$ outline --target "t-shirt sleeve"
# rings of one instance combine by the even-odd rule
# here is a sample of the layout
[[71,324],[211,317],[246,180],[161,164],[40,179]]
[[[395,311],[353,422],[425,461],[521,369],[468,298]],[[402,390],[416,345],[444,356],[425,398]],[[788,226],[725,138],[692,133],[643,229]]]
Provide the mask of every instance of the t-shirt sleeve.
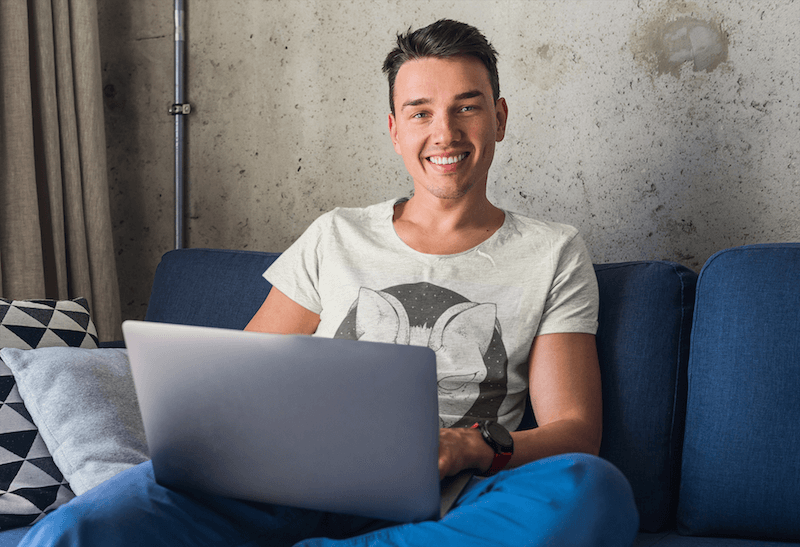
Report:
[[596,334],[598,326],[599,297],[597,280],[589,253],[581,236],[577,232],[563,246],[558,254],[555,275],[547,299],[544,312],[539,325],[537,335],[555,333],[576,332]]
[[319,276],[321,269],[321,240],[331,213],[327,213],[315,220],[301,236],[285,251],[272,264],[263,275],[267,281],[296,303],[315,313],[320,314],[322,309],[319,287]]

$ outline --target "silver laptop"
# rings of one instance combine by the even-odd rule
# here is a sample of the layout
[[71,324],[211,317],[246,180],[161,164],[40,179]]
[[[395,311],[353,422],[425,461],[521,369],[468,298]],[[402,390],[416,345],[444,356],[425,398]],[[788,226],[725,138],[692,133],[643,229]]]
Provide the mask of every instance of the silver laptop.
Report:
[[435,355],[429,348],[294,335],[278,335],[128,320],[122,326],[157,482],[175,488],[200,490],[236,498],[406,522],[438,518],[441,512],[438,467],[438,413]]

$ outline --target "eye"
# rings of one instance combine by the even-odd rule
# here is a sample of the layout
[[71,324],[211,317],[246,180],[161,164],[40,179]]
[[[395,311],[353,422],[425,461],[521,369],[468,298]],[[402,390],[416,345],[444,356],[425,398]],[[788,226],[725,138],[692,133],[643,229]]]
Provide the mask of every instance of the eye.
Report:
[[411,115],[411,117],[414,119],[421,119],[427,117],[427,113],[425,112],[417,112]]
[[472,105],[468,105],[463,107],[459,110],[462,112],[467,112],[472,111],[476,109],[476,107]]

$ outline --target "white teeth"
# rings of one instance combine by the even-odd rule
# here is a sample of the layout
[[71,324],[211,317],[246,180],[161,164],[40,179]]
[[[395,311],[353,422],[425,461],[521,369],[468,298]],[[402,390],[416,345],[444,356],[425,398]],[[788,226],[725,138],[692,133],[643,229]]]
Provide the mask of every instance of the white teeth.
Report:
[[447,165],[459,162],[466,158],[467,153],[463,153],[456,156],[441,157],[437,157],[433,156],[428,158],[432,163],[439,165]]

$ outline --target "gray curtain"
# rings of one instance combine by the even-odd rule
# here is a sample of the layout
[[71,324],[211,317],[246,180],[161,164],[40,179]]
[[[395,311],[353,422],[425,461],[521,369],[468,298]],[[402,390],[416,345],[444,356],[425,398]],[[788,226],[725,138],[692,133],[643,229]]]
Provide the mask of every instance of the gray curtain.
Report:
[[96,0],[0,0],[0,86],[3,92],[0,107],[0,296],[13,299],[86,297],[101,340],[120,340],[120,305],[110,218]]

